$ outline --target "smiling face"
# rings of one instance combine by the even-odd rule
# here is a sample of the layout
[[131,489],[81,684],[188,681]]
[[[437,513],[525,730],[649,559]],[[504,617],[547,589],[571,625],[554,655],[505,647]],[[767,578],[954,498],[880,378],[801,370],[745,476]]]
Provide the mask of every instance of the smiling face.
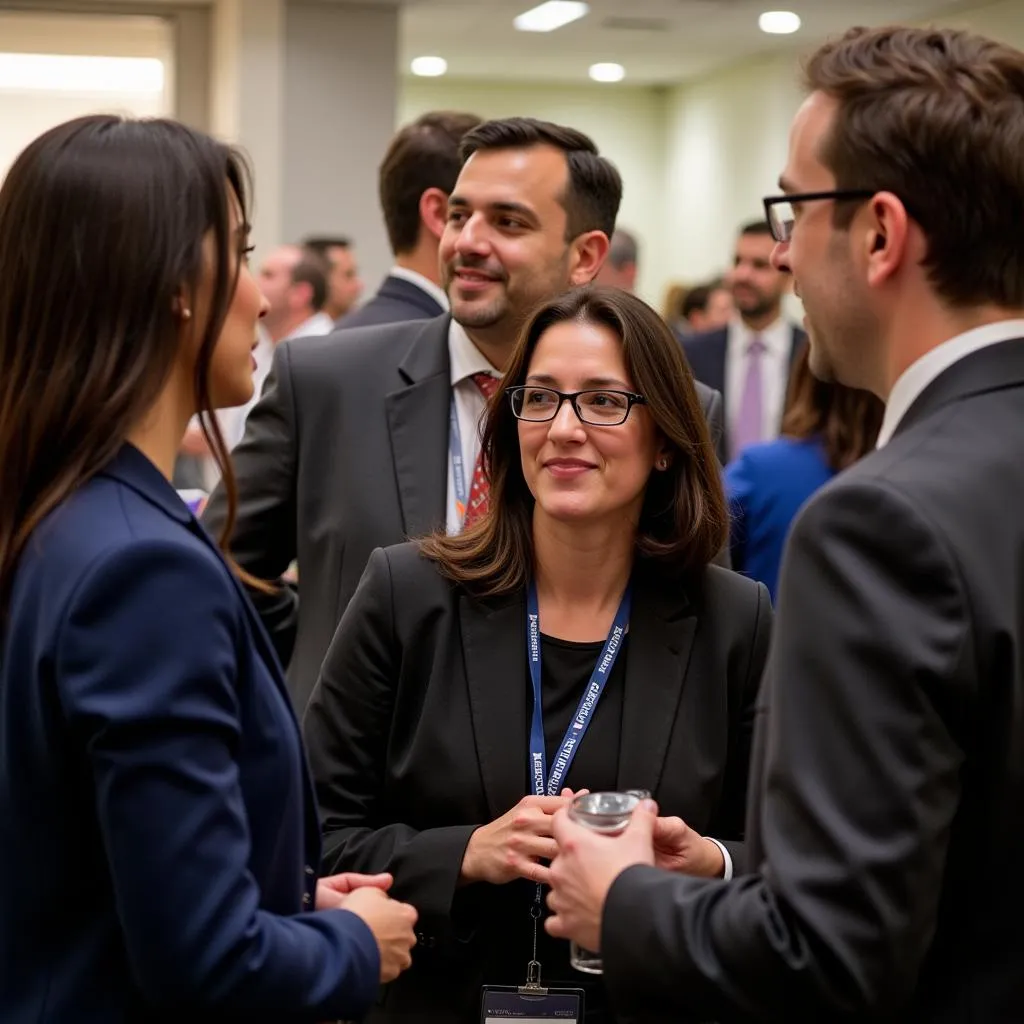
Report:
[[[613,520],[638,524],[647,483],[659,453],[657,432],[648,411],[641,405],[633,405],[625,422],[615,426],[596,426],[582,423],[567,400],[549,422],[517,421],[523,476],[536,502],[535,513],[560,521],[593,522]],[[524,382],[569,393],[592,389],[637,391],[625,367],[622,342],[607,326],[574,320],[555,323],[540,336],[529,361]]]
[[440,243],[442,282],[450,300],[454,319],[470,330],[506,329],[512,334],[534,306],[569,287],[590,281],[599,267],[590,259],[581,259],[578,240],[566,241],[567,213],[562,201],[568,186],[568,166],[564,152],[550,145],[535,145],[524,148],[485,150],[473,154],[464,166],[449,201],[448,221]]

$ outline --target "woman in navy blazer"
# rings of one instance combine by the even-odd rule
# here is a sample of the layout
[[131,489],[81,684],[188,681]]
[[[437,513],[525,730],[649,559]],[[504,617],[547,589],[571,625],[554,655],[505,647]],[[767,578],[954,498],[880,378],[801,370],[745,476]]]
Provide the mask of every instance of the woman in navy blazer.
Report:
[[796,513],[815,491],[826,484],[832,477],[874,449],[885,406],[872,394],[815,378],[809,367],[809,346],[805,346],[795,362],[788,393],[790,397],[778,440],[746,447],[725,469],[725,484],[732,520],[730,539],[733,568],[766,585],[774,602],[784,545]]
[[[13,1022],[314,1021],[361,1015],[373,1002],[379,985],[408,964],[416,912],[386,896],[387,877],[341,876],[318,882],[319,830],[313,793],[279,664],[234,572],[169,484],[177,448],[190,416],[248,400],[256,323],[266,304],[247,266],[244,169],[232,150],[175,122],[92,116],[58,126],[31,144],[12,166],[0,193],[0,643],[0,1020]],[[231,481],[223,440],[209,415],[211,445]]]

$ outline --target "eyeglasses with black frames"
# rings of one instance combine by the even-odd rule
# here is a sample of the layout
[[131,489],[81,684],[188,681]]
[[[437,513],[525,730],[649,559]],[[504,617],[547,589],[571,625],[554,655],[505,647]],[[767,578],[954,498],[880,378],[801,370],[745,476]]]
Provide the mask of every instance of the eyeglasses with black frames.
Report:
[[763,200],[766,217],[773,239],[777,242],[787,242],[791,240],[795,219],[792,204],[816,201],[832,200],[836,201],[865,200],[875,195],[878,190],[839,190],[789,194],[767,197]]
[[569,401],[578,419],[584,424],[598,426],[616,426],[625,422],[633,405],[646,405],[646,399],[642,395],[620,390],[586,390],[573,393],[564,393],[552,388],[528,385],[510,388],[507,392],[513,413],[518,419],[531,422],[545,422],[553,420],[559,412],[563,401]]

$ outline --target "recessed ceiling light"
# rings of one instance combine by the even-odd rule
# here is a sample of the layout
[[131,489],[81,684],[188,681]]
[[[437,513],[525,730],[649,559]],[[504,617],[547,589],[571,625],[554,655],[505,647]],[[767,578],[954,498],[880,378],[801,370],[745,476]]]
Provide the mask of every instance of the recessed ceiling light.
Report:
[[770,34],[791,34],[797,32],[801,26],[801,18],[796,13],[789,11],[767,11],[760,15],[758,23],[761,31]]
[[550,0],[521,14],[514,19],[513,24],[517,30],[531,32],[546,32],[553,31],[585,16],[589,10],[589,4],[578,0]]
[[448,67],[447,62],[444,58],[433,56],[420,56],[412,60],[410,67],[412,74],[423,77],[436,77],[443,76],[446,72]]
[[0,89],[98,93],[114,92],[161,93],[164,87],[164,66],[160,60],[153,58],[82,56],[26,53],[0,53]]
[[609,83],[618,82],[623,80],[625,76],[625,69],[621,64],[604,62],[593,64],[589,69],[589,77],[596,82]]

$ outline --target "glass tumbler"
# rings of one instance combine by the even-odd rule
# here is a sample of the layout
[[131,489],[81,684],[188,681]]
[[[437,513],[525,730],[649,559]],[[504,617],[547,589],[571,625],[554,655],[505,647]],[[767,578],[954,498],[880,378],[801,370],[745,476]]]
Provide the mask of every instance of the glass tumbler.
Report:
[[[599,792],[580,795],[573,800],[569,808],[569,818],[587,829],[607,835],[617,835],[626,828],[634,810],[644,799],[649,799],[650,793],[642,790],[629,790],[622,792]],[[600,954],[583,948],[571,941],[570,950],[570,963],[574,969],[591,974],[603,974],[603,962]]]

